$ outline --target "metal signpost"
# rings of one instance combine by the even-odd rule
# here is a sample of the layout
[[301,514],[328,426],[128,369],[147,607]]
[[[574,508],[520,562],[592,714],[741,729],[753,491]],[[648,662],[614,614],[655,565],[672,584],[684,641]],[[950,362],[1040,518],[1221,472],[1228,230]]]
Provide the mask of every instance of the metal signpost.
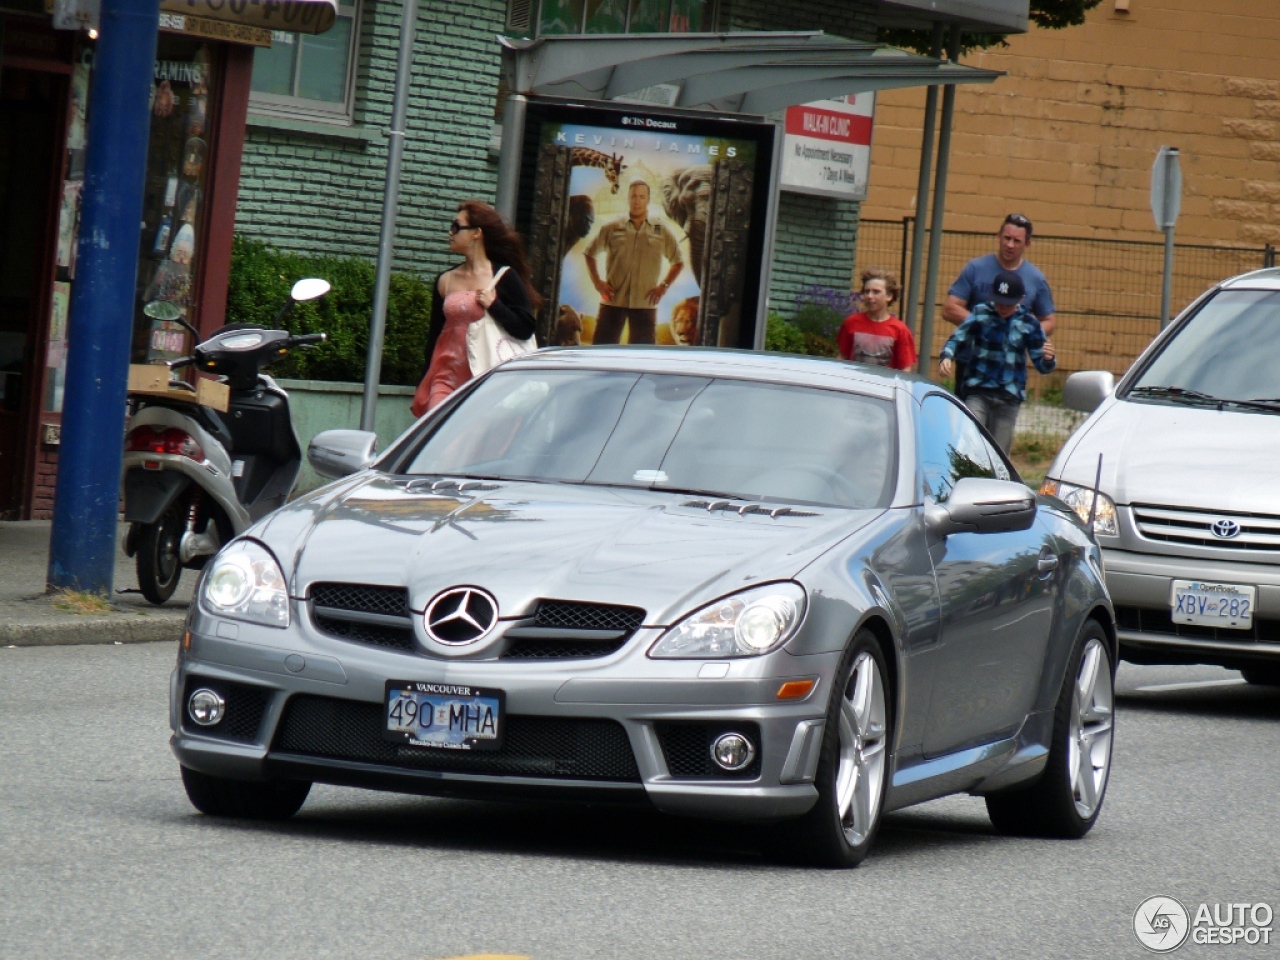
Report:
[[1165,240],[1163,278],[1160,320],[1162,330],[1170,321],[1174,240],[1174,229],[1180,210],[1182,179],[1179,162],[1179,149],[1171,147],[1161,147],[1153,164],[1151,184],[1151,206],[1157,229],[1164,230]]
[[138,261],[149,124],[149,101],[159,22],[159,0],[103,0],[93,74],[77,280],[73,290],[65,398],[47,584],[109,595],[113,584],[129,356]]

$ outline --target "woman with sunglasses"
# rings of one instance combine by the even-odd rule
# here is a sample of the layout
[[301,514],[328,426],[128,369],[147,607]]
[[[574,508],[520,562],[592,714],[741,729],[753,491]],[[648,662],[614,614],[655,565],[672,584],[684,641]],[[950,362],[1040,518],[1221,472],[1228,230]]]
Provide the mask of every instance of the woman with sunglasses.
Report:
[[[435,286],[427,351],[428,369],[410,407],[414,416],[420,416],[439,405],[455,390],[472,378],[467,352],[467,328],[487,312],[513,338],[524,340],[533,335],[540,298],[529,282],[530,273],[520,236],[506,223],[492,206],[475,200],[463,201],[449,228],[449,249],[464,258],[463,262],[438,276]],[[494,286],[493,279],[504,266],[509,268]]]

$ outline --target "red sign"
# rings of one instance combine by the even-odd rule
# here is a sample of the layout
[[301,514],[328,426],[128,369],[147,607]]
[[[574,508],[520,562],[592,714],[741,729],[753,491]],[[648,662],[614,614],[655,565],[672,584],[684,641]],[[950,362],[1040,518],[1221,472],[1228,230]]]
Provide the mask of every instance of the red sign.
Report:
[[786,114],[786,134],[860,145],[871,145],[872,117],[833,111],[802,105],[789,108]]

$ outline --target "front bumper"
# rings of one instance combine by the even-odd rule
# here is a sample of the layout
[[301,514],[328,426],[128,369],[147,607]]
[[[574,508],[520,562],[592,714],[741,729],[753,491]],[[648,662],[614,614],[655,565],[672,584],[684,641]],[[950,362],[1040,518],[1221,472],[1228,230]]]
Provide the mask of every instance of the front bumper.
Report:
[[[1116,611],[1118,636],[1123,658],[1139,663],[1202,663],[1236,667],[1280,662],[1280,567],[1270,564],[1250,563],[1177,555],[1153,554],[1103,547],[1107,586]],[[1169,614],[1173,580],[1195,580],[1257,586],[1257,603],[1252,630],[1230,630],[1173,623]]]
[[[699,677],[704,661],[653,661],[643,655],[660,631],[642,628],[619,652],[599,659],[546,662],[491,660],[441,660],[344,641],[316,632],[304,614],[286,631],[218,620],[196,609],[189,648],[181,653],[171,681],[171,746],[181,764],[212,775],[240,779],[296,779],[410,793],[487,798],[530,797],[649,803],[665,812],[738,820],[787,818],[805,813],[816,801],[815,776],[826,704],[839,653],[800,657],[782,651],[752,660],[729,661],[725,677]],[[381,738],[384,685],[388,679],[460,683],[505,690],[509,735],[499,757],[429,751],[398,747]],[[719,729],[747,731],[757,742],[758,759],[744,774],[726,774],[709,768],[691,776],[688,739]],[[185,715],[185,701],[195,682],[239,691],[241,711],[234,729],[202,730]],[[776,694],[783,679],[818,678],[816,688],[802,701],[777,701]],[[596,743],[610,760],[596,762]]]

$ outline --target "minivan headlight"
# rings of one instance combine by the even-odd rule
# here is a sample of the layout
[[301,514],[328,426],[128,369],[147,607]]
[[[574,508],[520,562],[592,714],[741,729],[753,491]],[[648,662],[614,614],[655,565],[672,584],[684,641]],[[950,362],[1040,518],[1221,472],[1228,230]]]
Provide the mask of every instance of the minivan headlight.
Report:
[[668,630],[651,648],[648,655],[657,659],[707,659],[752,657],[762,655],[778,648],[793,636],[803,618],[806,596],[799,584],[784,582],[757,587],[723,598],[698,610]]
[[289,600],[284,577],[276,560],[266,548],[253,540],[238,540],[228,545],[212,562],[202,582],[201,597],[204,607],[215,615],[281,628],[289,626]]
[[[1094,497],[1094,490],[1089,487],[1083,487],[1055,480],[1046,479],[1040,489],[1040,493],[1056,496],[1070,506],[1083,522],[1087,524]],[[1104,493],[1098,491],[1093,531],[1098,536],[1118,536],[1118,519],[1115,501]]]

